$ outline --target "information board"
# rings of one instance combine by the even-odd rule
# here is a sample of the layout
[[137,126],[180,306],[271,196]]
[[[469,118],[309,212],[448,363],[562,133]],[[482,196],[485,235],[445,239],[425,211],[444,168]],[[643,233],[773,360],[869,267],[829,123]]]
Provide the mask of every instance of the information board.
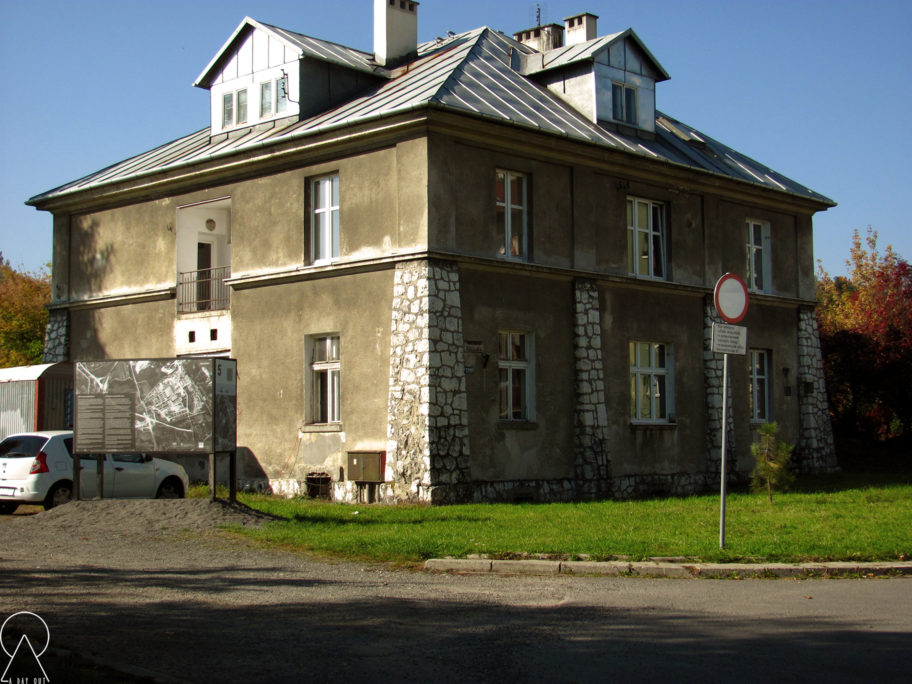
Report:
[[138,359],[77,362],[75,368],[74,452],[78,454],[121,452],[126,453],[198,454],[234,451],[236,447],[237,383],[236,360],[216,358],[189,358],[185,359]]

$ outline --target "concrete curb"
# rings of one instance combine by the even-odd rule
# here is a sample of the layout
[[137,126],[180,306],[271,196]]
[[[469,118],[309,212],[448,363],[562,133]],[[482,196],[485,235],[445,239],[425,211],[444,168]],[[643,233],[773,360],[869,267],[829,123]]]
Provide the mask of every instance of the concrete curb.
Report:
[[912,576],[912,562],[882,563],[865,563],[835,562],[791,564],[779,563],[746,564],[732,563],[700,563],[649,561],[638,562],[612,561],[506,560],[444,558],[427,560],[423,569],[434,572],[469,573],[477,574],[491,573],[511,575],[527,574],[538,575],[625,576],[636,577],[742,579],[753,578],[804,578]]

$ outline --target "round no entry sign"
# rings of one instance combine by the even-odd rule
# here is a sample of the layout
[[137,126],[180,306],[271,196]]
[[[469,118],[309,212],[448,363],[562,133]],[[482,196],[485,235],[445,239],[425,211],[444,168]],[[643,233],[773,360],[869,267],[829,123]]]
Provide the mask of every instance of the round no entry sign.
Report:
[[718,280],[715,286],[714,295],[715,308],[719,314],[727,323],[735,324],[741,321],[747,313],[749,300],[747,286],[741,277],[732,273],[727,273]]

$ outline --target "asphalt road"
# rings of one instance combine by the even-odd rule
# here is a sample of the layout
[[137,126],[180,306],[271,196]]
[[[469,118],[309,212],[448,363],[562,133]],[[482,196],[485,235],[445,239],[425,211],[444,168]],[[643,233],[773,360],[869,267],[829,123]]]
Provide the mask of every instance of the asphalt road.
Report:
[[[288,552],[259,549],[213,532],[122,536],[95,533],[46,535],[2,523],[0,527],[0,618],[24,609],[40,615],[48,624],[52,646],[91,656],[119,670],[153,676],[160,681],[223,682],[553,681],[804,682],[908,681],[912,652],[912,578],[833,580],[660,580],[656,579],[433,574],[361,564],[327,562]],[[47,671],[52,683],[70,681],[66,672]]]

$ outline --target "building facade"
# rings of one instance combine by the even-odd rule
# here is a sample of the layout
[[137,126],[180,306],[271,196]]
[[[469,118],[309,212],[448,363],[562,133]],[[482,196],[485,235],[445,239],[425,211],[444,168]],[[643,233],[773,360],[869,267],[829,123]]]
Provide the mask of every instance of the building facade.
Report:
[[[740,274],[750,287],[749,354],[730,360],[730,444],[734,470],[744,476],[752,466],[748,447],[759,423],[776,420],[782,438],[796,444],[800,469],[817,472],[836,467],[814,320],[813,215],[834,203],[655,109],[655,91],[669,76],[632,30],[601,37],[591,13],[507,36],[485,28],[417,44],[418,2],[375,0],[375,53],[362,52],[245,19],[195,83],[211,92],[211,127],[28,200],[54,216],[54,265],[48,361],[211,355],[230,356],[238,360],[238,438],[242,483],[286,494],[318,487],[335,498],[433,502],[577,499],[700,491],[719,484],[723,359],[710,351],[714,282],[727,271]],[[379,459],[380,476],[367,478],[359,468],[363,459]]]

